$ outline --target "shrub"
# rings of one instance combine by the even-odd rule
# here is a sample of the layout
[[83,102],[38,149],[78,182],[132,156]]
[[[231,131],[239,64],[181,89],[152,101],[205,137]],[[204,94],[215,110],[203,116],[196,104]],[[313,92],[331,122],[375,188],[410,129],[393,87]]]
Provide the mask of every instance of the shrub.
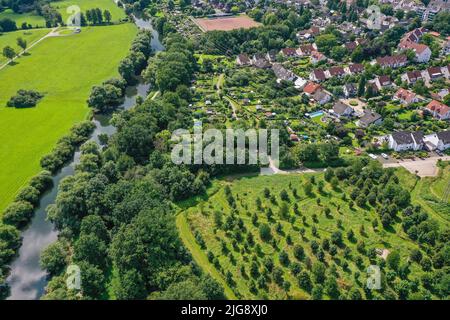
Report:
[[37,102],[44,96],[42,94],[36,91],[30,90],[25,90],[21,89],[19,90],[18,90],[15,96],[11,97],[7,104],[8,107],[23,108],[28,108],[36,106]]

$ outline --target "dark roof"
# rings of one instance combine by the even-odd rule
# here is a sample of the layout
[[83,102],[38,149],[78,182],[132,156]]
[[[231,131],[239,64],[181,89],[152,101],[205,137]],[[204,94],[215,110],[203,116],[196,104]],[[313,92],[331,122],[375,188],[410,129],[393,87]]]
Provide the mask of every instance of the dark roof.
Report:
[[375,122],[380,119],[382,118],[382,116],[376,112],[366,111],[360,119],[360,122],[362,122],[368,125]]
[[330,75],[333,76],[341,75],[345,74],[345,72],[343,68],[338,66],[334,67],[330,67],[328,71],[329,71]]
[[350,106],[343,103],[339,101],[340,102],[336,102],[333,106],[333,110],[335,113],[340,115],[344,113]]
[[423,139],[424,135],[422,131],[415,131],[417,132],[413,132],[412,135],[415,141],[419,144],[423,142]]
[[398,144],[413,144],[414,142],[413,138],[412,137],[411,132],[405,131],[397,131],[399,132],[394,132],[391,134],[394,141]]
[[349,68],[350,72],[355,73],[356,73],[364,71],[364,66],[361,64],[356,64],[358,63],[349,65]]
[[314,75],[316,79],[321,80],[325,80],[326,78],[324,71],[321,69],[316,69],[314,70],[313,71]]
[[436,134],[439,139],[440,141],[441,139],[444,144],[449,144],[450,142],[450,131],[444,131],[440,132],[436,133]]

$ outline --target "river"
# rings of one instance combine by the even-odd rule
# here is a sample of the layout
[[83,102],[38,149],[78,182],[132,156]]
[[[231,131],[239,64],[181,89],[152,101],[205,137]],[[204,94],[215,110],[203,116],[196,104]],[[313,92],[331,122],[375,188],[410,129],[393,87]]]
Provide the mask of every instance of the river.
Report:
[[[59,171],[53,178],[53,187],[41,197],[38,208],[35,210],[35,214],[26,230],[22,232],[23,241],[17,257],[11,265],[11,272],[7,280],[10,290],[9,300],[35,300],[40,298],[44,293],[48,281],[46,272],[41,269],[39,262],[41,252],[50,244],[56,241],[58,236],[58,232],[47,218],[46,207],[55,202],[60,181],[65,177],[74,174],[74,168],[79,163],[80,153],[78,150],[74,155],[73,160]],[[137,96],[146,97],[150,86],[140,81],[137,85],[128,87],[126,91],[126,95],[123,104],[118,108],[127,109],[134,107]],[[113,135],[117,129],[109,124],[110,116],[100,115],[96,115],[93,120],[96,126],[94,131],[89,140],[99,142],[98,136],[101,134]],[[160,41],[158,33],[152,27],[151,22],[141,19],[135,17],[135,23],[140,29],[144,29],[152,31],[153,37],[151,44],[154,52],[164,50],[164,47]]]

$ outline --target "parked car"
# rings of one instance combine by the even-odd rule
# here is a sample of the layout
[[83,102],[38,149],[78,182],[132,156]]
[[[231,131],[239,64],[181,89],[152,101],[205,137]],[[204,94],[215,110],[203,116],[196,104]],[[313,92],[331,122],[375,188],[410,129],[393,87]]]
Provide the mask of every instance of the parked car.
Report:
[[369,157],[375,160],[377,159],[377,156],[371,153],[367,154],[369,155]]
[[388,159],[389,158],[387,154],[383,153],[381,153],[381,155],[384,159]]

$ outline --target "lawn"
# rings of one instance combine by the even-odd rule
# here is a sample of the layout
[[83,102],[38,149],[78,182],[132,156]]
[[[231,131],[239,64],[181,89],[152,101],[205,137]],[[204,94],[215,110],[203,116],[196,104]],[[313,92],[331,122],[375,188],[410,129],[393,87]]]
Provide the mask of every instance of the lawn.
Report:
[[109,10],[112,16],[112,21],[118,21],[126,17],[124,10],[120,8],[115,4],[113,0],[63,0],[65,1],[53,2],[52,1],[51,6],[57,9],[61,13],[63,21],[66,22],[67,18],[73,13],[67,13],[67,8],[71,6],[79,6],[81,11],[84,13],[89,9],[95,8],[99,8],[103,10]]
[[[16,193],[29,179],[40,170],[39,159],[51,150],[58,139],[69,131],[73,124],[86,118],[89,112],[86,102],[92,86],[118,74],[117,69],[118,62],[126,55],[131,42],[137,31],[133,24],[122,24],[113,26],[83,28],[82,33],[71,36],[48,38],[31,49],[29,56],[21,57],[16,65],[7,67],[0,71],[0,127],[1,144],[0,149],[0,212],[11,201]],[[21,88],[38,90],[45,95],[36,107],[28,109],[14,109],[5,107],[7,100]]]
[[[339,245],[335,256],[325,252],[325,262],[328,272],[335,267],[337,274],[337,282],[341,292],[355,287],[363,287],[366,280],[365,269],[369,265],[375,263],[360,251],[359,243],[363,242],[366,252],[374,249],[398,251],[403,262],[408,261],[411,250],[419,247],[416,243],[409,239],[398,222],[387,228],[383,228],[375,208],[367,204],[364,208],[349,205],[349,195],[353,186],[340,183],[338,188],[333,189],[329,183],[325,182],[322,193],[317,188],[319,181],[323,181],[323,173],[314,174],[243,177],[229,181],[220,180],[213,183],[214,192],[209,192],[206,200],[190,203],[191,207],[184,209],[177,218],[177,224],[181,237],[197,262],[203,269],[221,282],[226,282],[225,289],[233,291],[237,298],[248,299],[308,299],[310,294],[298,286],[298,279],[293,272],[292,265],[299,262],[301,270],[311,270],[311,265],[317,261],[311,245],[313,241],[320,243],[337,231],[342,232],[344,245],[350,250],[348,254]],[[260,285],[261,275],[267,272],[266,261],[270,259],[284,280],[283,286],[277,283],[274,273],[265,274],[266,287]],[[399,172],[399,180],[406,183],[405,188],[411,190],[415,187],[417,178],[403,170]],[[260,224],[266,224],[271,228],[272,241],[263,241],[258,230]],[[418,264],[411,263],[409,279],[417,279],[424,273]],[[439,190],[448,188],[439,181],[448,181],[448,169],[442,177],[436,180],[433,187]],[[306,257],[300,261],[294,257],[294,248],[297,244],[304,249]],[[306,195],[303,186],[314,175],[313,195]],[[281,262],[280,256],[281,252],[287,252],[290,261],[288,265]],[[230,205],[226,195],[226,185],[230,190],[235,206]],[[347,235],[350,230],[355,234],[355,240],[348,240]],[[280,194],[283,189],[287,192],[288,199],[282,200]],[[287,217],[282,214],[283,205],[288,208]],[[266,197],[263,192],[266,187],[270,192],[271,197]],[[251,273],[252,266],[256,262],[257,268],[252,277]],[[258,209],[257,201],[258,197],[262,204]],[[330,214],[326,214],[325,208],[330,208]],[[269,207],[272,219],[268,219]],[[317,230],[315,235],[313,229]]]
[[[48,33],[49,33],[50,29],[34,29],[30,30],[23,30],[5,33],[0,35],[0,51],[6,46],[10,46],[14,48],[17,53],[23,50],[17,45],[17,38],[21,37],[22,38],[27,41],[28,46],[42,37]],[[2,55],[0,55],[0,65],[6,62],[6,58]]]
[[6,9],[5,11],[1,12],[0,13],[0,19],[8,18],[15,21],[18,28],[21,28],[22,23],[25,22],[28,24],[30,24],[34,27],[39,26],[37,27],[41,27],[45,26],[45,19],[41,16],[35,15],[31,13],[27,13],[21,14],[15,13],[10,9]]

